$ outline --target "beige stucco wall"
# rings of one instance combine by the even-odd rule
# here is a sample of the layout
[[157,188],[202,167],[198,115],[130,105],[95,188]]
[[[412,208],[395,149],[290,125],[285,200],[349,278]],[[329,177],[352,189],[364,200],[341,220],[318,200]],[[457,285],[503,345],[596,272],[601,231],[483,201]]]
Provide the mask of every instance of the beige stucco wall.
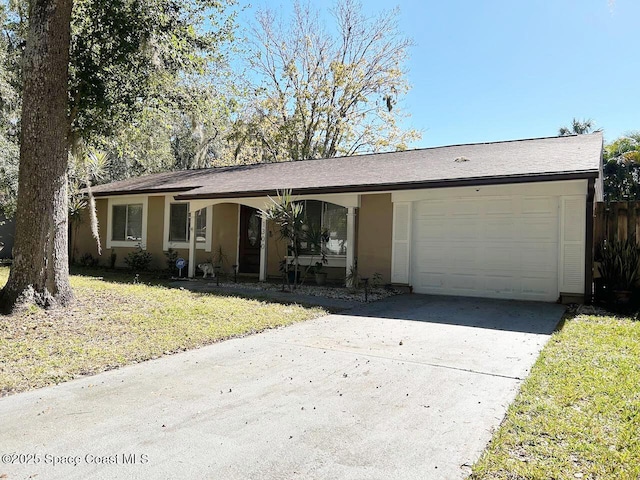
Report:
[[224,271],[228,273],[232,273],[232,265],[237,263],[238,218],[239,213],[239,205],[232,203],[224,203],[213,206],[213,230],[212,251],[207,253],[207,258],[213,259],[218,257],[220,247],[224,256],[223,267]]
[[[229,203],[213,206],[213,232],[212,251],[208,252],[203,249],[196,249],[196,263],[209,262],[215,258],[220,246],[227,259],[224,266],[225,270],[230,272],[232,265],[236,263],[237,255],[238,205]],[[75,252],[76,261],[86,253],[90,253],[94,258],[98,258],[100,265],[109,266],[112,251],[116,254],[116,267],[121,268],[126,267],[124,260],[129,252],[135,251],[135,247],[116,247],[106,250],[106,242],[108,211],[108,199],[96,199],[96,204],[101,244],[103,248],[102,255],[98,255],[97,246],[91,235],[88,210],[84,213],[82,222],[78,228],[73,245]],[[167,261],[163,249],[164,221],[164,213],[165,201],[164,196],[150,196],[148,201],[147,234],[147,250],[152,256],[151,269],[167,269]],[[177,248],[178,256],[188,260],[189,253],[187,248]]]
[[[151,268],[156,269],[162,269],[166,268],[166,258],[163,251],[164,208],[164,196],[149,196],[148,202],[146,249],[152,256]],[[119,259],[118,266],[125,266],[124,261],[125,254]]]
[[357,220],[357,253],[359,274],[364,277],[372,277],[374,273],[381,273],[383,283],[390,283],[391,273],[392,231],[393,215],[393,205],[391,199],[391,194],[373,194],[361,196],[361,207],[358,211]]
[[[108,199],[96,199],[96,208],[99,227],[99,233],[102,249],[102,255],[98,255],[96,244],[91,235],[88,210],[84,212],[82,222],[75,237],[76,261],[87,252],[99,259],[100,266],[109,266],[112,252],[116,254],[116,267],[121,268],[126,267],[124,260],[128,253],[135,251],[136,247],[115,247],[111,249],[106,249],[108,210]],[[148,203],[147,234],[147,249],[152,255],[151,269],[166,269],[166,260],[162,248],[162,240],[164,221],[164,196],[150,196]]]
[[[361,208],[357,210],[356,251],[360,275],[372,277],[374,273],[381,273],[384,282],[390,282],[391,254],[392,207],[390,194],[362,195]],[[220,246],[225,257],[224,266],[225,272],[231,272],[231,266],[237,262],[238,221],[239,205],[234,203],[224,203],[213,206],[212,252],[200,249],[196,251],[196,263],[211,261],[217,258]],[[166,269],[166,262],[163,247],[165,201],[163,196],[150,196],[148,206],[147,241],[147,249],[152,255],[152,269]],[[100,265],[109,266],[111,251],[117,254],[116,267],[125,267],[124,258],[136,248],[118,247],[103,251],[102,256],[98,257],[96,245],[91,236],[89,224],[89,216],[86,212],[75,239],[76,259],[80,258],[84,253],[89,253],[100,259]],[[279,262],[286,253],[286,242],[280,239],[277,226],[270,222],[267,229],[268,261],[267,273],[270,278],[280,278]],[[101,243],[104,249],[106,243],[107,219],[107,199],[97,199],[96,203],[100,232]],[[329,277],[336,280],[344,278],[345,273],[343,268],[330,268]],[[180,257],[188,259],[188,249],[175,249]]]

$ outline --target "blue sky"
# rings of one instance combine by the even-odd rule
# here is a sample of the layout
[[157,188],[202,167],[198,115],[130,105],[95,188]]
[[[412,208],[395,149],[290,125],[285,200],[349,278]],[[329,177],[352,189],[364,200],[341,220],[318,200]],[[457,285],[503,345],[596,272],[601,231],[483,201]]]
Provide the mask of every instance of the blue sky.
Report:
[[[422,131],[422,139],[410,146],[421,147],[557,135],[558,127],[570,124],[573,117],[594,119],[597,127],[604,129],[605,141],[610,141],[630,130],[640,130],[640,42],[639,38],[640,0],[397,0],[362,0],[365,9],[372,14],[398,6],[400,10],[399,28],[416,42],[406,66],[412,89],[405,99],[404,109],[412,115],[405,124]],[[268,5],[286,12],[292,3],[272,0],[256,0],[240,17],[241,24],[255,12],[256,7]],[[317,0],[312,4],[325,9],[333,5],[332,1]]]

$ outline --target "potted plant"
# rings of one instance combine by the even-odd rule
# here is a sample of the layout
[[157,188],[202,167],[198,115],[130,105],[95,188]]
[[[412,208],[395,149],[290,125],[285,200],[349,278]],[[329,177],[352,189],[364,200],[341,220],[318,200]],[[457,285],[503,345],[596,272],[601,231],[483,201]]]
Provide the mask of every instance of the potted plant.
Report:
[[599,252],[599,262],[598,269],[602,279],[607,296],[611,299],[615,299],[616,303],[628,303],[630,299],[633,290],[640,279],[640,249],[636,243],[635,236],[631,236],[626,241],[614,240],[610,242],[605,241],[600,247]]
[[[316,284],[319,286],[325,285],[327,277],[327,273],[324,269],[323,261],[317,261],[315,265],[314,271]],[[327,262],[326,258],[323,258],[325,264]]]

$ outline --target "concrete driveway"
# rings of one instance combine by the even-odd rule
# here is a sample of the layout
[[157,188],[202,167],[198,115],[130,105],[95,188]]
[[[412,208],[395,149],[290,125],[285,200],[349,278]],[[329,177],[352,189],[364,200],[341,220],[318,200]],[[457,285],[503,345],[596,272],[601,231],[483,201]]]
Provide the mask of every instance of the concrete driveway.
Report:
[[342,315],[334,315],[89,377],[56,386],[0,399],[0,478],[79,479],[298,479],[447,479],[464,478],[500,423],[521,382],[561,317],[563,307],[551,304],[407,295],[365,306]]

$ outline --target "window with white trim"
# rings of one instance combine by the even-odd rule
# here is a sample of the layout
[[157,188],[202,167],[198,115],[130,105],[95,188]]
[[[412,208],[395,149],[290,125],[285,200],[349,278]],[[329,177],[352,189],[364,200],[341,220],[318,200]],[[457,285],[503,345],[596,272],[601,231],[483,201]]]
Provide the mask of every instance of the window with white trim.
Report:
[[111,240],[116,241],[142,242],[143,218],[143,203],[138,204],[117,204],[112,206],[112,223]]
[[331,203],[314,200],[303,201],[304,206],[303,211],[305,219],[303,228],[306,233],[306,240],[301,245],[302,249],[300,253],[303,255],[320,253],[323,246],[327,255],[336,256],[345,256],[347,248],[347,208]]
[[146,250],[147,234],[148,210],[148,197],[141,195],[133,195],[131,196],[117,196],[108,198],[106,234],[106,248],[123,247],[133,247],[139,245]]
[[[190,237],[189,232],[190,217],[188,209],[189,205],[186,203],[171,203],[169,217],[169,242],[189,242]],[[207,209],[204,208],[195,212],[196,223],[195,230],[197,243],[202,243],[206,242],[207,219]]]

